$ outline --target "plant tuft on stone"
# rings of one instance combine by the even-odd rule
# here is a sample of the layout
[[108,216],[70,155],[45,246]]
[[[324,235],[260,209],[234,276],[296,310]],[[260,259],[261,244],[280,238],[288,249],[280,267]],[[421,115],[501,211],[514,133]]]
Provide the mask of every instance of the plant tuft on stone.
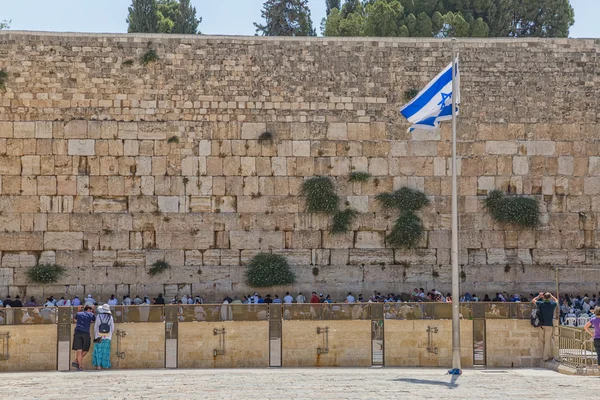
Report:
[[179,143],[179,138],[176,136],[171,136],[167,141],[167,143],[172,144],[170,143],[175,143],[175,144]]
[[0,88],[1,90],[5,90],[6,88],[6,81],[8,77],[8,73],[5,70],[1,69],[0,72]]
[[524,197],[512,196],[507,197],[502,191],[496,190],[492,190],[484,200],[484,206],[490,213],[497,222],[514,224],[526,228],[535,228],[539,223],[540,215],[538,199]]
[[412,88],[407,90],[404,93],[404,99],[406,102],[410,102],[414,97],[416,97],[420,90]]
[[352,172],[349,177],[349,181],[352,182],[366,182],[371,176],[371,174],[367,172],[355,171],[357,172]]
[[154,276],[162,273],[171,268],[170,264],[168,262],[164,261],[157,261],[152,264],[152,265],[148,272],[149,276]]
[[286,258],[280,255],[265,253],[258,253],[249,263],[246,272],[246,279],[248,284],[252,287],[268,287],[278,285],[284,285],[294,283],[296,279],[295,275],[291,270]]
[[27,275],[30,281],[36,283],[44,284],[55,283],[64,275],[66,271],[65,267],[55,264],[39,264],[32,267],[27,271]]
[[160,58],[159,57],[154,49],[150,49],[143,55],[141,61],[144,66],[148,65],[148,64],[156,61]]

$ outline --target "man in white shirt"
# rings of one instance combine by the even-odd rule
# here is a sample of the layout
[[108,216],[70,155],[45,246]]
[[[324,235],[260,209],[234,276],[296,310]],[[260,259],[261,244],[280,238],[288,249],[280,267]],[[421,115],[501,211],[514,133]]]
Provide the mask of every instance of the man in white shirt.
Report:
[[62,297],[57,301],[56,305],[57,307],[61,307],[66,305],[66,301],[65,301],[64,297]]
[[293,297],[288,293],[290,292],[286,292],[286,295],[283,300],[285,304],[292,304],[293,302]]
[[301,293],[300,292],[296,298],[296,303],[301,304],[305,303],[306,299],[304,295]]
[[354,296],[352,296],[351,292],[348,292],[348,294],[346,298],[346,302],[349,303],[355,303],[355,299]]

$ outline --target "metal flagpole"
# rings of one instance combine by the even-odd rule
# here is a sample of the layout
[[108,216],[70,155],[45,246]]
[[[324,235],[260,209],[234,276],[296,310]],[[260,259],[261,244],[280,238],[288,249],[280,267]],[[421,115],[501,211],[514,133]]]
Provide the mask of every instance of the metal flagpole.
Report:
[[459,280],[458,257],[458,205],[456,145],[456,109],[458,90],[457,74],[458,72],[458,54],[456,48],[456,40],[454,37],[452,40],[452,242],[451,253],[452,275],[452,369],[449,374],[456,375],[461,373],[460,329],[460,321],[459,317],[460,305]]

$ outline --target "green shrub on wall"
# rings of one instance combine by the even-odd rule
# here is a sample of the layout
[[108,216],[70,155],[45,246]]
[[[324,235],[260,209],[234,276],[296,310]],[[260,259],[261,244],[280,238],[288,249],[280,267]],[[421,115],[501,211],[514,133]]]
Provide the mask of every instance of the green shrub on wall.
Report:
[[286,258],[280,255],[265,253],[258,253],[249,263],[246,272],[246,279],[248,284],[253,287],[268,287],[276,285],[284,285],[294,283],[296,279],[295,275],[291,270]]
[[53,264],[40,264],[30,268],[27,272],[27,276],[31,282],[43,284],[56,283],[66,272],[65,268],[59,265]]
[[333,182],[329,177],[318,176],[305,180],[303,183],[301,192],[306,198],[307,212],[314,213],[322,212],[332,214],[337,212],[339,208],[339,196],[336,194]]
[[339,234],[348,232],[353,221],[359,213],[356,210],[349,208],[343,211],[339,211],[334,215],[331,226],[330,231],[333,234]]
[[389,244],[396,248],[414,248],[422,237],[424,232],[421,220],[417,215],[411,212],[405,212],[400,215],[395,222],[390,233],[387,237]]
[[428,205],[429,205],[429,200],[423,192],[405,187],[404,187],[391,193],[384,193],[377,195],[376,199],[381,203],[384,208],[389,209],[396,209],[402,212],[414,212]]
[[428,198],[423,192],[405,187],[390,193],[385,193],[379,194],[376,198],[382,205],[383,209],[394,210],[399,210],[400,214],[387,238],[388,243],[395,248],[415,248],[424,233],[421,218],[414,213],[430,203]]
[[511,223],[523,227],[533,228],[537,226],[540,218],[539,203],[537,199],[532,198],[512,196],[506,197],[502,191],[494,190],[484,199],[484,206],[490,213],[497,222],[506,223]]

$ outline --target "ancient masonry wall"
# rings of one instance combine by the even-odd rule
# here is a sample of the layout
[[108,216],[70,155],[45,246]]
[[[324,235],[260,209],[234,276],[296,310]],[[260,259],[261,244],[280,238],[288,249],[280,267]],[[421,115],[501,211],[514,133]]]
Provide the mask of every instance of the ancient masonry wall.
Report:
[[[328,293],[411,290],[414,286],[450,290],[450,136],[448,126],[438,133],[406,133],[407,123],[397,114],[407,90],[421,87],[450,60],[450,41],[427,39],[330,39],[136,35],[53,34],[1,31],[0,36],[0,69],[7,70],[6,91],[0,91],[0,295],[93,294],[101,297],[110,294],[199,293],[209,298],[252,290],[244,284],[244,264],[261,250],[286,255],[299,277],[296,285],[275,290],[320,290]],[[598,221],[600,214],[600,40],[460,40],[463,101],[459,129],[461,263],[464,290],[491,293],[497,290],[532,291],[555,288],[554,266],[574,268],[560,273],[561,291],[599,290],[596,269],[600,260]],[[395,216],[381,210],[374,196],[405,186],[422,189],[433,202],[421,212],[427,233],[415,252],[390,248],[385,239]],[[332,176],[342,200],[361,212],[349,233],[337,236],[328,234],[329,217],[307,213],[299,191],[303,179],[316,175]],[[481,199],[494,188],[537,197],[541,201],[543,225],[534,230],[496,224],[482,208]],[[55,262],[69,269],[57,285],[41,286],[27,282],[26,268],[39,262]],[[165,259],[173,269],[154,278],[146,274],[151,263]],[[368,171],[373,177],[366,183],[347,182],[351,171]],[[145,66],[139,60],[151,49],[160,59]],[[261,143],[258,139],[263,132],[273,133],[273,143]]]

